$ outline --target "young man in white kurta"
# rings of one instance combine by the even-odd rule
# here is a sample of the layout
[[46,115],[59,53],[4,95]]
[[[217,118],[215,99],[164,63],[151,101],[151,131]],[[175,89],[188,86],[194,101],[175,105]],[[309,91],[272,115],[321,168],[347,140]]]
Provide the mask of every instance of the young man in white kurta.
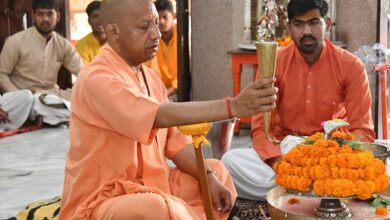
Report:
[[[34,26],[8,37],[6,40],[0,56],[0,93],[8,93],[19,90],[27,89],[35,94],[35,102],[39,102],[39,94],[54,94],[57,96],[68,100],[70,97],[70,90],[60,90],[56,84],[58,73],[63,64],[71,73],[76,75],[83,65],[80,57],[70,42],[55,32],[55,27],[59,19],[58,6],[56,0],[33,0]],[[64,109],[48,108],[40,112],[40,108],[34,108],[38,111],[37,113],[43,115],[43,122],[55,122],[67,121],[69,117],[69,112],[64,115]],[[47,114],[52,118],[47,120]],[[52,120],[54,114],[56,119]],[[58,99],[60,103],[62,99]]]

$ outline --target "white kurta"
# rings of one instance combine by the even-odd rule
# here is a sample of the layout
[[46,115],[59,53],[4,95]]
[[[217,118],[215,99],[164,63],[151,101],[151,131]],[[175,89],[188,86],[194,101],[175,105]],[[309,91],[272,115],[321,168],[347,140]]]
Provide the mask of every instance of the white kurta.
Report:
[[[239,198],[242,198],[254,200],[266,200],[266,195],[268,191],[275,187],[275,171],[263,161],[252,147],[248,148],[235,149],[227,152],[221,159],[226,168],[233,178],[234,184],[236,188]],[[303,138],[294,136],[287,136],[280,145],[281,150],[283,155],[290,151],[296,145],[304,140]]]
[[6,93],[2,96],[0,94],[0,107],[8,113],[9,122],[5,123],[0,123],[0,132],[3,132],[7,130],[13,130],[19,128],[26,120],[29,117],[34,100],[32,93],[28,90],[19,90],[15,91]]

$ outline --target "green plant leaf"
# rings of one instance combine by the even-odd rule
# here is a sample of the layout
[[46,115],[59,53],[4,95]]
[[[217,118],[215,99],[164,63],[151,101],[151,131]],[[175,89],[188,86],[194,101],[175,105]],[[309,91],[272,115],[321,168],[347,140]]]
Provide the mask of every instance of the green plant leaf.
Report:
[[371,200],[370,206],[375,207],[373,208],[380,207],[388,207],[386,206],[390,205],[390,201],[389,199],[385,199],[379,196],[377,198],[373,197],[369,200]]

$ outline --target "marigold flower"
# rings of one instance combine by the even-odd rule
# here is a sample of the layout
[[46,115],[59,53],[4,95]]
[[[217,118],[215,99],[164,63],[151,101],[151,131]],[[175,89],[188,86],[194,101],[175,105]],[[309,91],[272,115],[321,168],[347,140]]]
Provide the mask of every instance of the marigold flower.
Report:
[[[288,189],[292,189],[304,192],[309,192],[312,190],[318,195],[326,195],[340,197],[346,197],[356,195],[361,199],[367,199],[371,197],[372,193],[386,189],[389,185],[390,179],[387,175],[384,163],[380,160],[375,158],[372,152],[367,150],[357,150],[348,145],[339,146],[337,142],[333,140],[323,140],[323,134],[316,134],[310,137],[313,142],[308,142],[298,145],[283,157],[282,161],[275,164],[274,169],[277,175],[275,179],[276,183]],[[333,133],[333,137],[352,140],[354,135],[338,131]]]
[[324,133],[322,132],[316,132],[316,133],[308,137],[307,139],[314,141],[318,140],[319,139],[323,139],[324,137]]
[[353,151],[353,149],[348,145],[343,145],[343,146],[338,148],[338,152],[341,153],[352,153]]
[[340,168],[346,168],[348,166],[348,162],[346,158],[345,154],[338,154],[337,157],[337,166]]
[[339,178],[339,168],[337,167],[331,167],[331,178],[334,179]]
[[389,213],[387,208],[385,207],[377,207],[375,211],[376,216],[377,215],[384,216],[388,215],[388,213]]
[[297,176],[302,176],[303,170],[303,168],[301,167],[298,166],[294,167],[294,175]]
[[331,168],[332,167],[337,167],[337,155],[330,155],[328,158],[328,162]]
[[350,153],[348,154],[347,155],[345,159],[347,160],[347,167],[351,169],[355,169],[359,168],[360,164],[360,162],[356,154]]
[[364,169],[363,173],[364,171],[364,178],[362,179],[366,180],[370,180],[374,179],[376,175],[374,174],[376,174],[375,170],[373,166],[368,166]]
[[328,157],[324,157],[320,158],[319,162],[320,166],[328,166]]
[[333,147],[338,147],[338,143],[335,141],[330,139],[329,141],[328,139],[328,147],[335,148]]
[[342,178],[347,179],[348,175],[348,169],[344,167],[340,167],[339,170],[339,176],[338,174],[339,178]]
[[377,176],[381,174],[386,172],[385,164],[380,159],[374,158],[373,163],[371,164],[375,171],[375,176]]
[[315,147],[324,147],[324,148],[328,147],[328,141],[323,139],[319,139],[312,145]]
[[343,196],[344,186],[344,181],[341,179],[335,179],[332,181],[332,185],[331,192],[330,194],[335,196],[337,197],[341,197]]
[[335,131],[331,134],[331,138],[336,139],[337,138],[341,139],[345,139],[345,133],[340,131]]
[[296,188],[300,191],[306,192],[310,192],[311,190],[312,180],[308,178],[303,177],[299,177],[298,182],[298,188]]
[[279,171],[279,167],[282,162],[280,161],[276,162],[273,166],[273,168],[276,174],[280,174]]
[[314,182],[314,186],[313,186],[315,194],[319,195],[320,196],[325,195],[325,181],[323,180],[318,180]]
[[388,178],[386,174],[383,174],[374,179],[374,182],[376,187],[375,191],[378,192],[382,191],[388,187],[389,185],[389,183]]
[[325,179],[330,178],[331,174],[331,171],[329,167],[325,166],[317,166],[315,170],[316,172],[316,179]]
[[348,140],[352,141],[353,140],[355,139],[354,135],[351,133],[346,133],[345,139]]
[[325,182],[325,194],[328,195],[332,195],[333,189],[333,179],[326,179]]
[[358,179],[359,177],[359,171],[354,169],[348,169],[347,172],[347,179],[353,181]]
[[362,151],[358,153],[357,156],[359,158],[360,164],[360,168],[364,168],[370,164],[371,164],[374,158],[374,157],[371,151]]
[[303,176],[303,177],[310,178],[310,169],[311,167],[306,166],[304,167],[303,168],[302,172]]

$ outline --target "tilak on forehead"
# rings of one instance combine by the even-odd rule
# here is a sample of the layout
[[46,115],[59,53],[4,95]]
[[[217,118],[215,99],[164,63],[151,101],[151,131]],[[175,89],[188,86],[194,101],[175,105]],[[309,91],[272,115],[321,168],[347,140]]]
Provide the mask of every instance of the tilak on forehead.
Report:
[[322,18],[321,13],[319,9],[313,9],[315,10],[311,10],[306,13],[302,15],[298,16],[295,17],[294,20],[299,20],[306,21],[316,18]]

